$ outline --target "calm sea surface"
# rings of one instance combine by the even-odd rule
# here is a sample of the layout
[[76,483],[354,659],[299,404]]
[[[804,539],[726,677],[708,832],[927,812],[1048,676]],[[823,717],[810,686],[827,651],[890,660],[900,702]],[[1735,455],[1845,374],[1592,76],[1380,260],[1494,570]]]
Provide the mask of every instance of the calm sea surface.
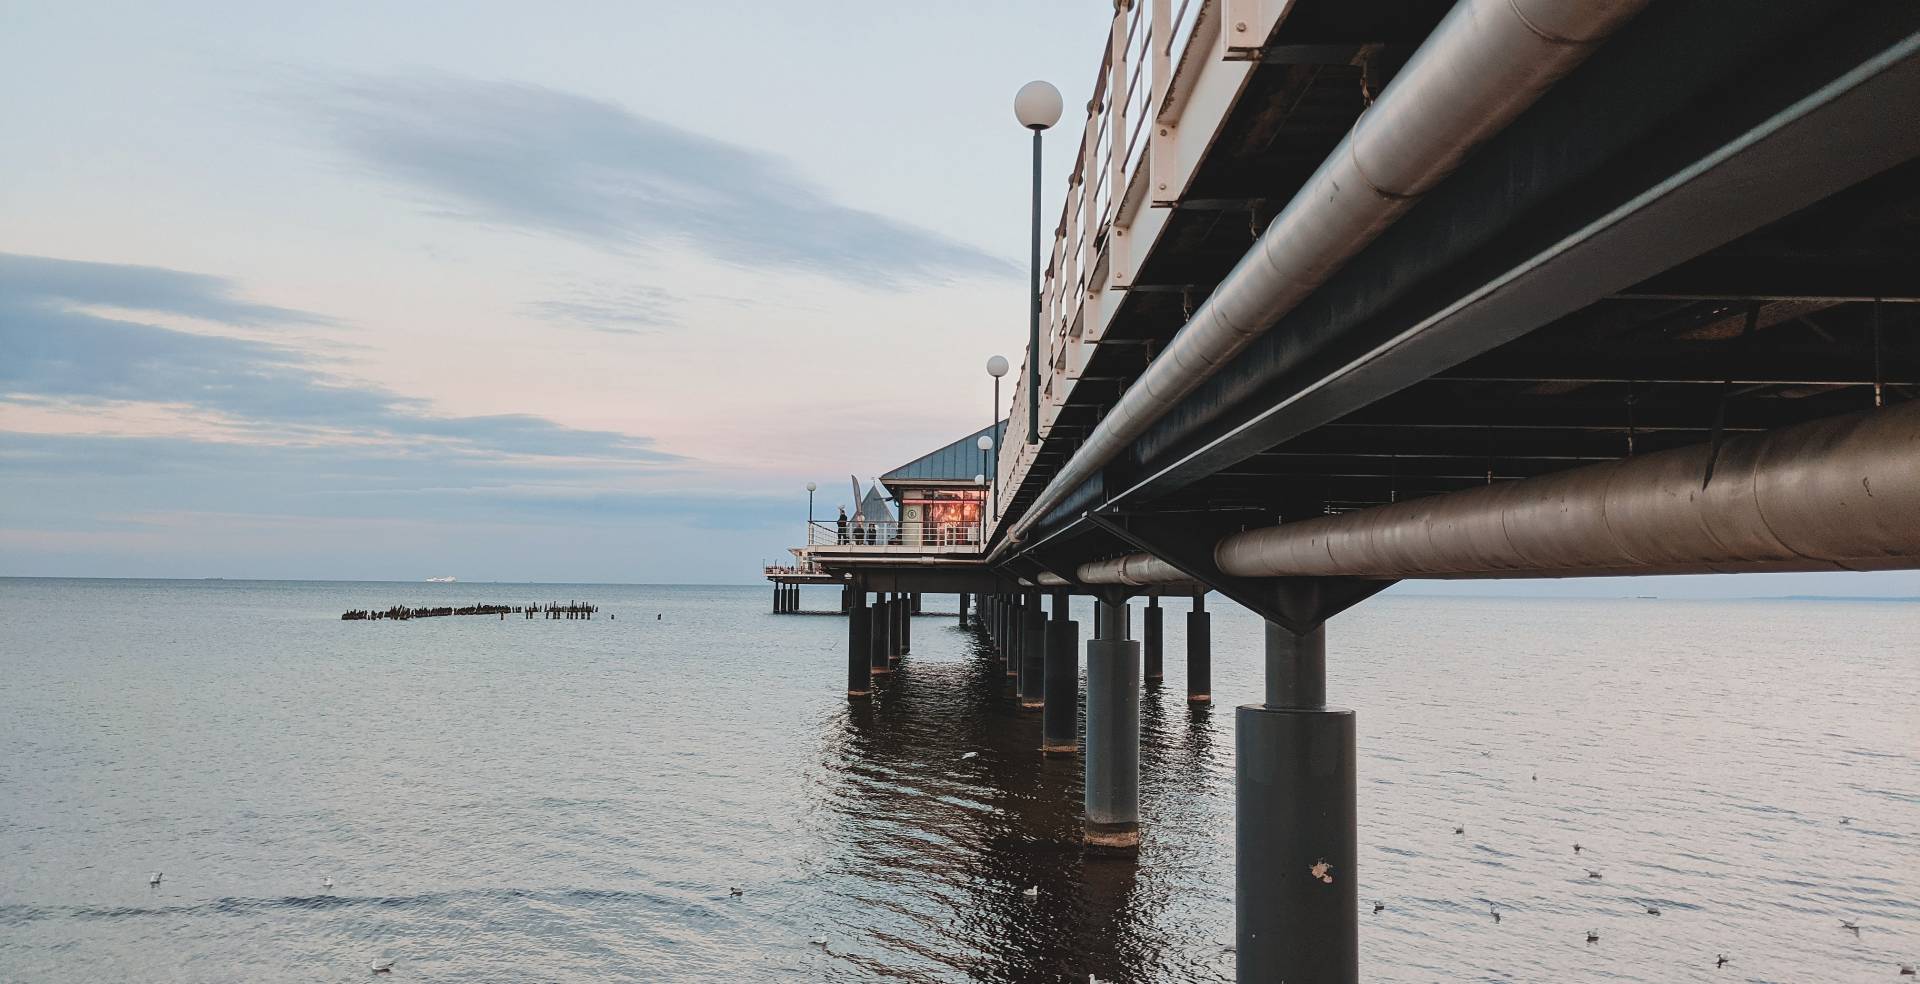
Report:
[[[1231,981],[1233,705],[1260,694],[1258,621],[1241,611],[1215,613],[1215,710],[1190,714],[1184,700],[1183,602],[1172,606],[1165,687],[1146,692],[1142,718],[1143,846],[1136,861],[1088,857],[1079,848],[1080,761],[1039,756],[1039,714],[1014,708],[974,638],[943,617],[917,621],[912,655],[868,705],[846,701],[842,620],[771,615],[763,588],[0,580],[0,981],[364,981],[374,958],[396,958],[395,981],[1079,981]],[[1359,712],[1362,976],[1371,981],[1888,981],[1920,955],[1920,605],[1901,603],[1445,600],[1387,596],[1329,625],[1329,692]],[[596,601],[615,620],[565,621],[455,617],[400,623],[341,623],[345,608],[575,599]]]

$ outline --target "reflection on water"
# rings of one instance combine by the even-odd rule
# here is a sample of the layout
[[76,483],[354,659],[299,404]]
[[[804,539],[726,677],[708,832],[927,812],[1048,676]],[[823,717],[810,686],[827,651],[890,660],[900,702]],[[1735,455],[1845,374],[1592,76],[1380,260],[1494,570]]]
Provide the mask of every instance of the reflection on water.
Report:
[[[1233,702],[1259,695],[1259,623],[1239,611],[1215,614],[1214,709],[1186,707],[1181,617],[1168,616],[1167,680],[1143,696],[1142,849],[1135,859],[1080,850],[1080,759],[1040,756],[1040,714],[1018,709],[1006,678],[950,617],[919,620],[911,657],[862,704],[843,699],[844,637],[839,619],[768,615],[761,588],[568,587],[618,620],[339,623],[345,608],[546,598],[552,586],[0,581],[0,602],[15,612],[65,605],[84,619],[0,622],[0,980],[300,981],[365,979],[372,958],[397,957],[396,980],[979,981],[1231,981]],[[1883,980],[1920,952],[1920,605],[1451,600],[1384,597],[1336,619],[1330,634],[1330,693],[1359,710],[1363,977],[1369,980]]]

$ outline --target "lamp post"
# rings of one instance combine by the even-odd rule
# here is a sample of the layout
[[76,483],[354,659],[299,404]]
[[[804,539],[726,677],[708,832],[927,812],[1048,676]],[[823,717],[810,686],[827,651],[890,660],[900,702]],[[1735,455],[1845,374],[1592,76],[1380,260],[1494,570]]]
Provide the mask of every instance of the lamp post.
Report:
[[[996,474],[991,453],[994,446],[993,436],[982,434],[976,444],[983,454],[985,461],[984,479],[989,482],[989,488],[994,510],[997,514],[997,483],[992,480]],[[983,534],[985,520],[983,514]]]
[[817,487],[816,482],[808,481],[805,486],[808,496],[808,510],[807,525],[808,537],[806,542],[810,544],[811,540],[811,531],[814,520],[814,497]]
[[1047,82],[1035,80],[1021,87],[1013,101],[1016,117],[1022,126],[1032,131],[1031,261],[1030,268],[1030,329],[1028,358],[1029,382],[1028,422],[1026,443],[1032,445],[1038,443],[1039,374],[1041,296],[1040,292],[1041,234],[1041,182],[1042,132],[1058,122],[1062,109],[1062,98],[1057,89]]
[[1002,356],[996,355],[989,358],[986,365],[987,372],[994,380],[993,410],[990,421],[990,430],[997,427],[1000,399],[1000,379],[1009,372],[1009,364],[1006,358]]
[[[980,500],[979,534],[978,539],[983,545],[985,539],[986,505],[985,500]],[[983,472],[974,476],[974,482],[984,490],[986,476]]]

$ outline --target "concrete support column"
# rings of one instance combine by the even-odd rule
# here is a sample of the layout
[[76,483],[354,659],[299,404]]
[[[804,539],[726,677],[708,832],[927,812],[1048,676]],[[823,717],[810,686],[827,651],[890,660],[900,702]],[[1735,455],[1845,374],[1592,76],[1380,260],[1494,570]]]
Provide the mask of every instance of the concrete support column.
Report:
[[1277,981],[1358,982],[1355,721],[1352,711],[1325,707],[1325,625],[1298,634],[1269,622],[1266,627],[1267,696],[1264,704],[1239,706],[1236,717],[1236,920],[1237,980],[1244,983]]
[[1092,640],[1100,640],[1106,624],[1106,613],[1107,603],[1097,597],[1093,601]]
[[1006,653],[1006,676],[1020,678],[1020,649],[1021,635],[1025,630],[1025,621],[1027,614],[1019,594],[1010,594],[1006,599],[1006,642],[1000,646],[1000,652]]
[[847,694],[849,698],[866,698],[871,692],[871,642],[872,620],[865,602],[865,592],[849,588],[844,593],[843,603],[848,615],[848,675]]
[[958,608],[957,623],[959,627],[963,629],[967,627],[968,611],[970,598],[969,594],[963,592],[958,595]]
[[781,613],[784,599],[781,583],[775,582],[772,587],[773,594],[772,599],[772,613],[777,614]]
[[1085,754],[1085,840],[1089,846],[1125,850],[1136,849],[1139,843],[1138,798],[1140,646],[1126,638],[1126,605],[1102,605],[1104,620],[1100,637],[1087,645],[1086,749]]
[[898,615],[899,627],[899,645],[898,654],[902,656],[911,652],[912,621],[917,595],[903,595],[901,599]]
[[1046,625],[1043,657],[1044,695],[1042,752],[1048,754],[1072,754],[1078,750],[1079,672],[1078,624],[1070,619],[1069,596],[1062,592],[1054,595],[1053,618]]
[[1187,649],[1187,679],[1188,701],[1192,704],[1209,704],[1211,700],[1210,615],[1204,608],[1204,593],[1195,593],[1193,600],[1193,609],[1187,615],[1186,645]]
[[892,671],[889,648],[889,627],[892,621],[888,618],[886,595],[879,594],[869,612],[869,616],[871,628],[869,637],[870,645],[869,649],[871,673],[875,675],[887,674]]
[[1159,597],[1150,596],[1143,614],[1143,679],[1149,682],[1159,682],[1163,677],[1163,611],[1159,603]]
[[1039,709],[1044,706],[1045,666],[1045,638],[1047,622],[1038,592],[1032,592],[1027,595],[1023,610],[1024,614],[1021,650],[1021,670],[1019,683],[1020,703],[1023,708]]

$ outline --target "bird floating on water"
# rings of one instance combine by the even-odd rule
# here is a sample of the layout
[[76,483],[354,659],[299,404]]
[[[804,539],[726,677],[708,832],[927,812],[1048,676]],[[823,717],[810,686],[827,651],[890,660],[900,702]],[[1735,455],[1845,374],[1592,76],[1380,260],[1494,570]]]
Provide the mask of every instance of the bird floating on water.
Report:
[[1583,849],[1582,845],[1576,842],[1572,847],[1576,854],[1582,853]]
[[1722,967],[1731,962],[1724,954],[1717,955],[1716,968]]
[[1455,835],[1464,835],[1464,826],[1456,825],[1453,831]]
[[149,883],[150,886],[157,886],[161,884],[163,879],[163,872],[156,871],[150,874]]
[[1502,915],[1495,905],[1491,904],[1489,906],[1489,912],[1496,924],[1501,921]]
[[1586,935],[1586,941],[1589,943],[1593,943],[1598,941],[1600,937],[1595,931],[1589,930]]
[[743,895],[743,890],[738,887],[729,887],[729,895],[732,897],[739,897]]
[[1587,877],[1590,879],[1598,880],[1602,878],[1601,872],[1591,869],[1587,869]]
[[961,760],[966,760],[974,758],[979,754],[976,750],[963,753],[960,757]]
[[334,887],[334,882],[329,875],[323,879],[322,886],[323,892],[330,892]]
[[1644,907],[1646,914],[1657,916],[1662,915],[1661,910],[1653,906],[1649,905]]
[[828,940],[824,937],[814,937],[809,940],[810,944],[820,946],[824,948],[828,945]]
[[1854,920],[1840,920],[1841,928],[1851,931],[1858,937],[1860,929]]
[[1384,903],[1377,901],[1373,905],[1373,912],[1377,914],[1385,909]]
[[1023,895],[1029,898],[1033,898],[1037,897],[1039,893],[1039,889],[1037,885],[1035,885],[1024,890],[1023,891]]
[[1916,976],[1916,971],[1915,965],[1909,964],[1902,964],[1898,965],[1898,976]]
[[1843,817],[1838,821],[1842,825],[1850,825],[1852,818],[1848,817]]
[[375,974],[386,974],[391,973],[395,962],[392,958],[374,961],[371,966],[371,972]]

